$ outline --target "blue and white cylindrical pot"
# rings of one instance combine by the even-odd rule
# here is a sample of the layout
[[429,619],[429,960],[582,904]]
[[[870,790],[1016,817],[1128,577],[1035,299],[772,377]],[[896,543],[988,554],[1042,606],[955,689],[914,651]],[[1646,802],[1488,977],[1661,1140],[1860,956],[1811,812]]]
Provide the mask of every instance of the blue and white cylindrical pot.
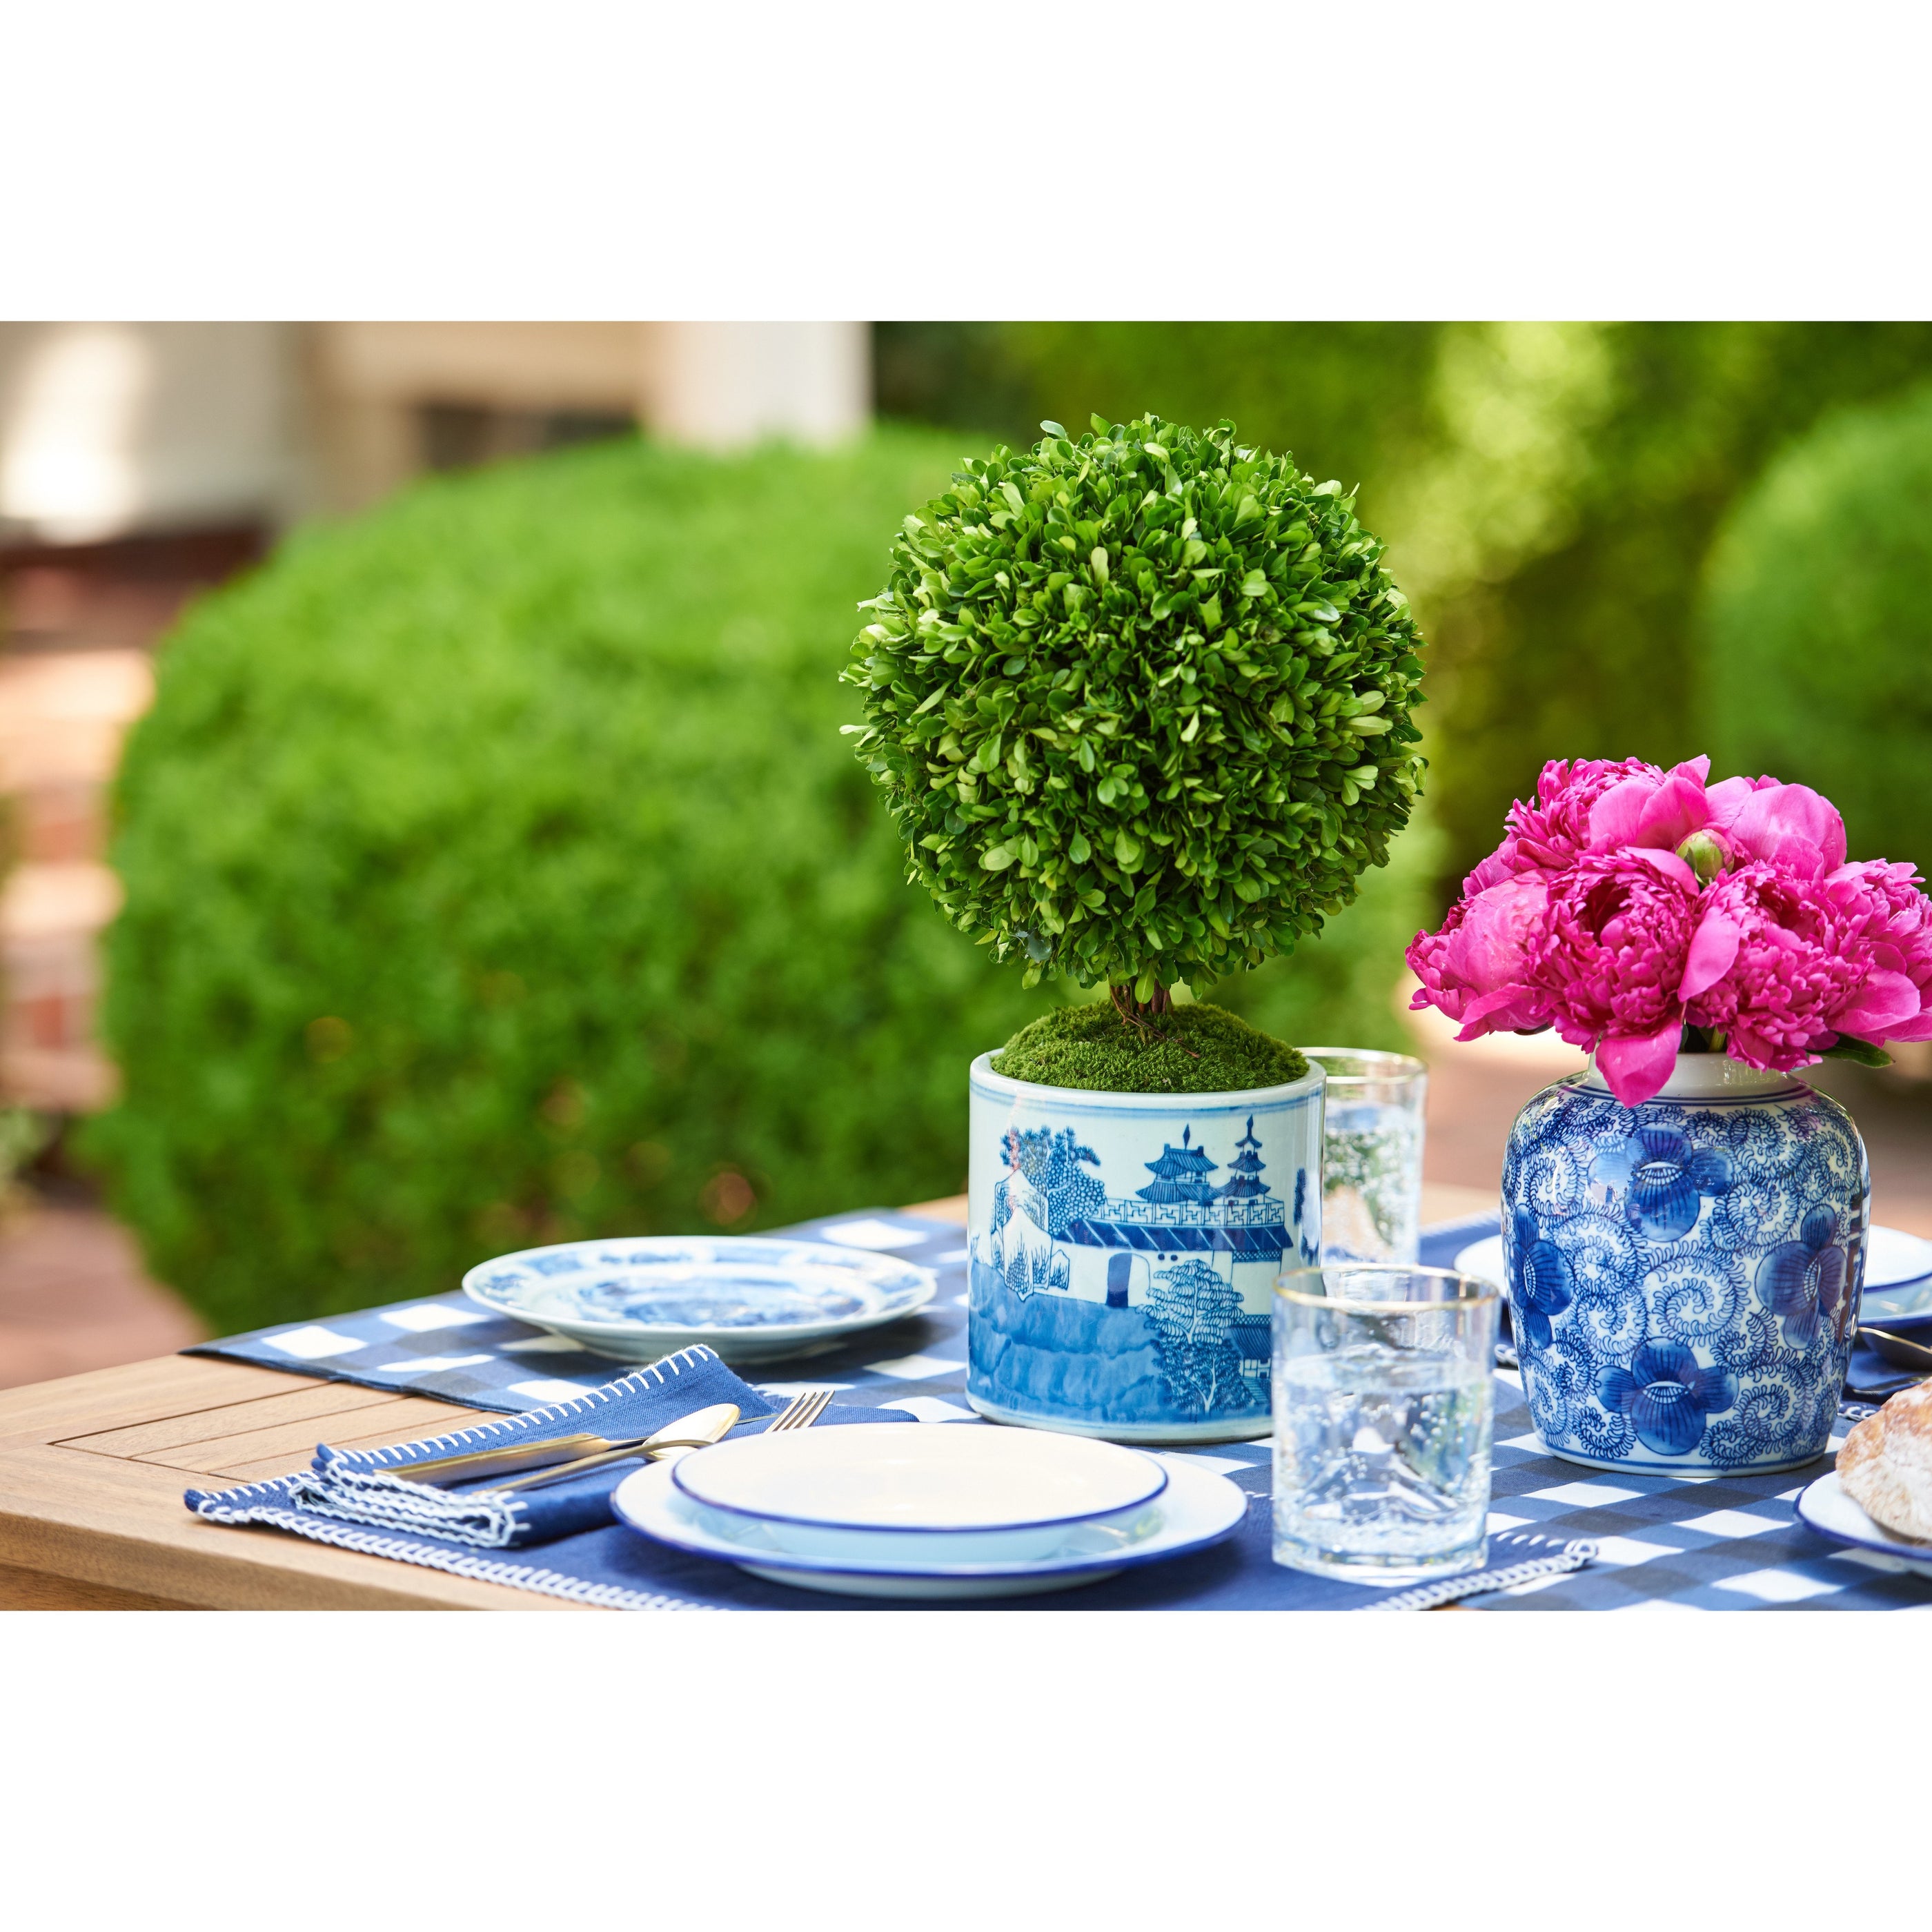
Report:
[[1323,1074],[1318,1066],[1300,1082],[1243,1092],[1200,1095],[1114,1094],[1038,1085],[994,1074],[987,1054],[970,1067],[969,1403],[991,1418],[1125,1442],[1218,1442],[1257,1438],[1269,1433],[1271,1288],[1283,1266],[1313,1262],[1320,1254]]
[[1554,1455],[1595,1467],[1634,1472],[1766,1472],[1799,1466],[1825,1452],[1856,1326],[1868,1216],[1869,1174],[1862,1141],[1845,1109],[1793,1076],[1751,1070],[1720,1054],[1684,1054],[1660,1095],[1632,1110],[1616,1101],[1594,1066],[1538,1094],[1515,1121],[1503,1166],[1502,1221],[1508,1296],[1523,1383],[1538,1437]]

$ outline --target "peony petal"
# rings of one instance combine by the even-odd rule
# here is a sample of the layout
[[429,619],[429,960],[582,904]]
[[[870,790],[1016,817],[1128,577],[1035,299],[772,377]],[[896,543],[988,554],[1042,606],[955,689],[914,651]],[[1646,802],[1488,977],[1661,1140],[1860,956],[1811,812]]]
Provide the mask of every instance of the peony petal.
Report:
[[1681,1035],[1681,1021],[1675,1018],[1650,1036],[1624,1038],[1606,1037],[1600,1042],[1595,1054],[1597,1065],[1617,1100],[1627,1108],[1634,1108],[1652,1097],[1666,1084],[1675,1067]]
[[1721,980],[1734,962],[1742,938],[1739,926],[1715,907],[1706,914],[1690,942],[1679,988],[1679,996],[1687,1001],[1696,998]]
[[1657,781],[1645,774],[1635,774],[1611,787],[1591,806],[1588,822],[1589,849],[1602,851],[1636,843],[1646,808],[1658,788]]
[[1700,889],[1699,881],[1693,868],[1673,850],[1647,846],[1628,848],[1628,856],[1644,862],[1655,871],[1695,893]]
[[1694,759],[1682,762],[1672,768],[1671,776],[1694,781],[1701,792],[1708,783],[1710,761],[1708,754],[1702,754]]
[[1588,823],[1589,850],[1599,852],[1627,847],[1672,848],[1709,821],[1710,813],[1701,781],[1680,772],[1666,776],[1649,772],[1634,774],[1609,788],[1591,807]]
[[1706,802],[1711,813],[1711,824],[1728,830],[1756,788],[1759,782],[1740,776],[1726,779],[1706,788]]
[[1852,1004],[1831,1018],[1832,1028],[1861,1040],[1874,1041],[1890,1036],[1896,1027],[1908,1024],[1920,1015],[1919,990],[1909,977],[1900,973],[1879,969],[1870,974]]
[[1644,806],[1634,844],[1674,848],[1692,832],[1703,828],[1711,819],[1708,804],[1702,784],[1674,774],[1666,779]]
[[1524,1030],[1538,1028],[1546,1022],[1546,996],[1538,989],[1522,986],[1509,986],[1490,992],[1468,1001],[1456,1016],[1464,1022],[1458,1040],[1467,1042],[1498,1030]]
[[1846,863],[1846,837],[1842,818],[1830,802],[1808,786],[1784,784],[1756,790],[1743,803],[1727,830],[1749,856],[1792,867],[1834,870]]
[[1539,878],[1519,876],[1487,888],[1468,902],[1462,924],[1451,938],[1448,958],[1458,977],[1480,993],[1522,983],[1526,943],[1542,929],[1547,920],[1548,888]]

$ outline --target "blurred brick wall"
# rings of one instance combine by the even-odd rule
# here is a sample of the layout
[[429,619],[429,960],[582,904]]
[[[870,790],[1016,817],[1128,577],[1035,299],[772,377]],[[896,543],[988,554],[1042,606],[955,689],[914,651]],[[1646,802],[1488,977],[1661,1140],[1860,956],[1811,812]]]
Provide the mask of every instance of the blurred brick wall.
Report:
[[63,1113],[89,1111],[112,1097],[113,1072],[94,1041],[94,1014],[99,989],[98,938],[119,906],[119,884],[105,862],[110,788],[127,729],[152,700],[152,646],[189,597],[260,554],[260,533],[238,529],[88,545],[0,548],[0,812],[4,812],[4,880],[0,880],[0,1099]]

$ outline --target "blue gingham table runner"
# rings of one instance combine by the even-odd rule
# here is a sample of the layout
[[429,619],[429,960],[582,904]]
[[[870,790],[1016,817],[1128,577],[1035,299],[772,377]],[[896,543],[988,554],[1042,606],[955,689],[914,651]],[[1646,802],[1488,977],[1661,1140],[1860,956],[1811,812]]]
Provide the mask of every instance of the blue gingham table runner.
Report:
[[[1932,1582],[1879,1554],[1840,1550],[1796,1522],[1791,1501],[1827,1464],[1773,1477],[1639,1475],[1592,1471],[1546,1456],[1536,1446],[1517,1376],[1498,1372],[1490,1562],[1495,1569],[1580,1538],[1597,1544],[1598,1559],[1584,1568],[1465,1600],[1476,1609],[1932,1609]],[[513,1413],[557,1409],[632,1372],[527,1326],[486,1313],[458,1293],[250,1333],[189,1351]],[[893,1252],[936,1270],[940,1292],[926,1311],[826,1354],[782,1365],[784,1380],[752,1376],[767,1396],[782,1400],[802,1387],[836,1385],[836,1403],[895,1412],[923,1421],[978,1424],[964,1403],[966,1250],[960,1228],[878,1210],[820,1220],[786,1232]],[[889,1608],[762,1582],[730,1566],[674,1552],[614,1525],[520,1552],[485,1552],[429,1540],[371,1552],[618,1608]],[[1227,1475],[1250,1496],[1246,1518],[1230,1540],[1210,1550],[1057,1595],[1008,1600],[1027,1610],[1355,1608],[1385,1600],[1386,1592],[1332,1582],[1276,1566],[1270,1556],[1270,1466],[1266,1444],[1240,1444],[1184,1454],[1184,1460]],[[1423,1260],[1446,1265],[1466,1244],[1497,1232],[1493,1216],[1443,1225],[1424,1232]]]

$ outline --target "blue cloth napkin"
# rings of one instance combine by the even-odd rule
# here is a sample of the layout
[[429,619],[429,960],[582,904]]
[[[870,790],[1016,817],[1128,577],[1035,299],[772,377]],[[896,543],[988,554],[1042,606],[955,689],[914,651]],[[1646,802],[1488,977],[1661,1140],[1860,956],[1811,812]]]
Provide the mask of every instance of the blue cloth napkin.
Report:
[[[704,1406],[736,1402],[743,1418],[732,1434],[757,1432],[758,1420],[774,1415],[781,1406],[742,1380],[708,1346],[687,1348],[565,1404],[497,1420],[435,1438],[370,1450],[342,1450],[321,1444],[308,1471],[236,1490],[186,1492],[186,1507],[209,1521],[292,1527],[290,1513],[317,1521],[435,1538],[476,1549],[509,1550],[548,1543],[612,1523],[611,1493],[640,1464],[620,1462],[536,1490],[493,1497],[488,1478],[448,1490],[407,1480],[394,1472],[423,1460],[588,1431],[614,1439],[646,1436]],[[828,1408],[814,1426],[908,1420],[905,1412],[845,1406]]]

